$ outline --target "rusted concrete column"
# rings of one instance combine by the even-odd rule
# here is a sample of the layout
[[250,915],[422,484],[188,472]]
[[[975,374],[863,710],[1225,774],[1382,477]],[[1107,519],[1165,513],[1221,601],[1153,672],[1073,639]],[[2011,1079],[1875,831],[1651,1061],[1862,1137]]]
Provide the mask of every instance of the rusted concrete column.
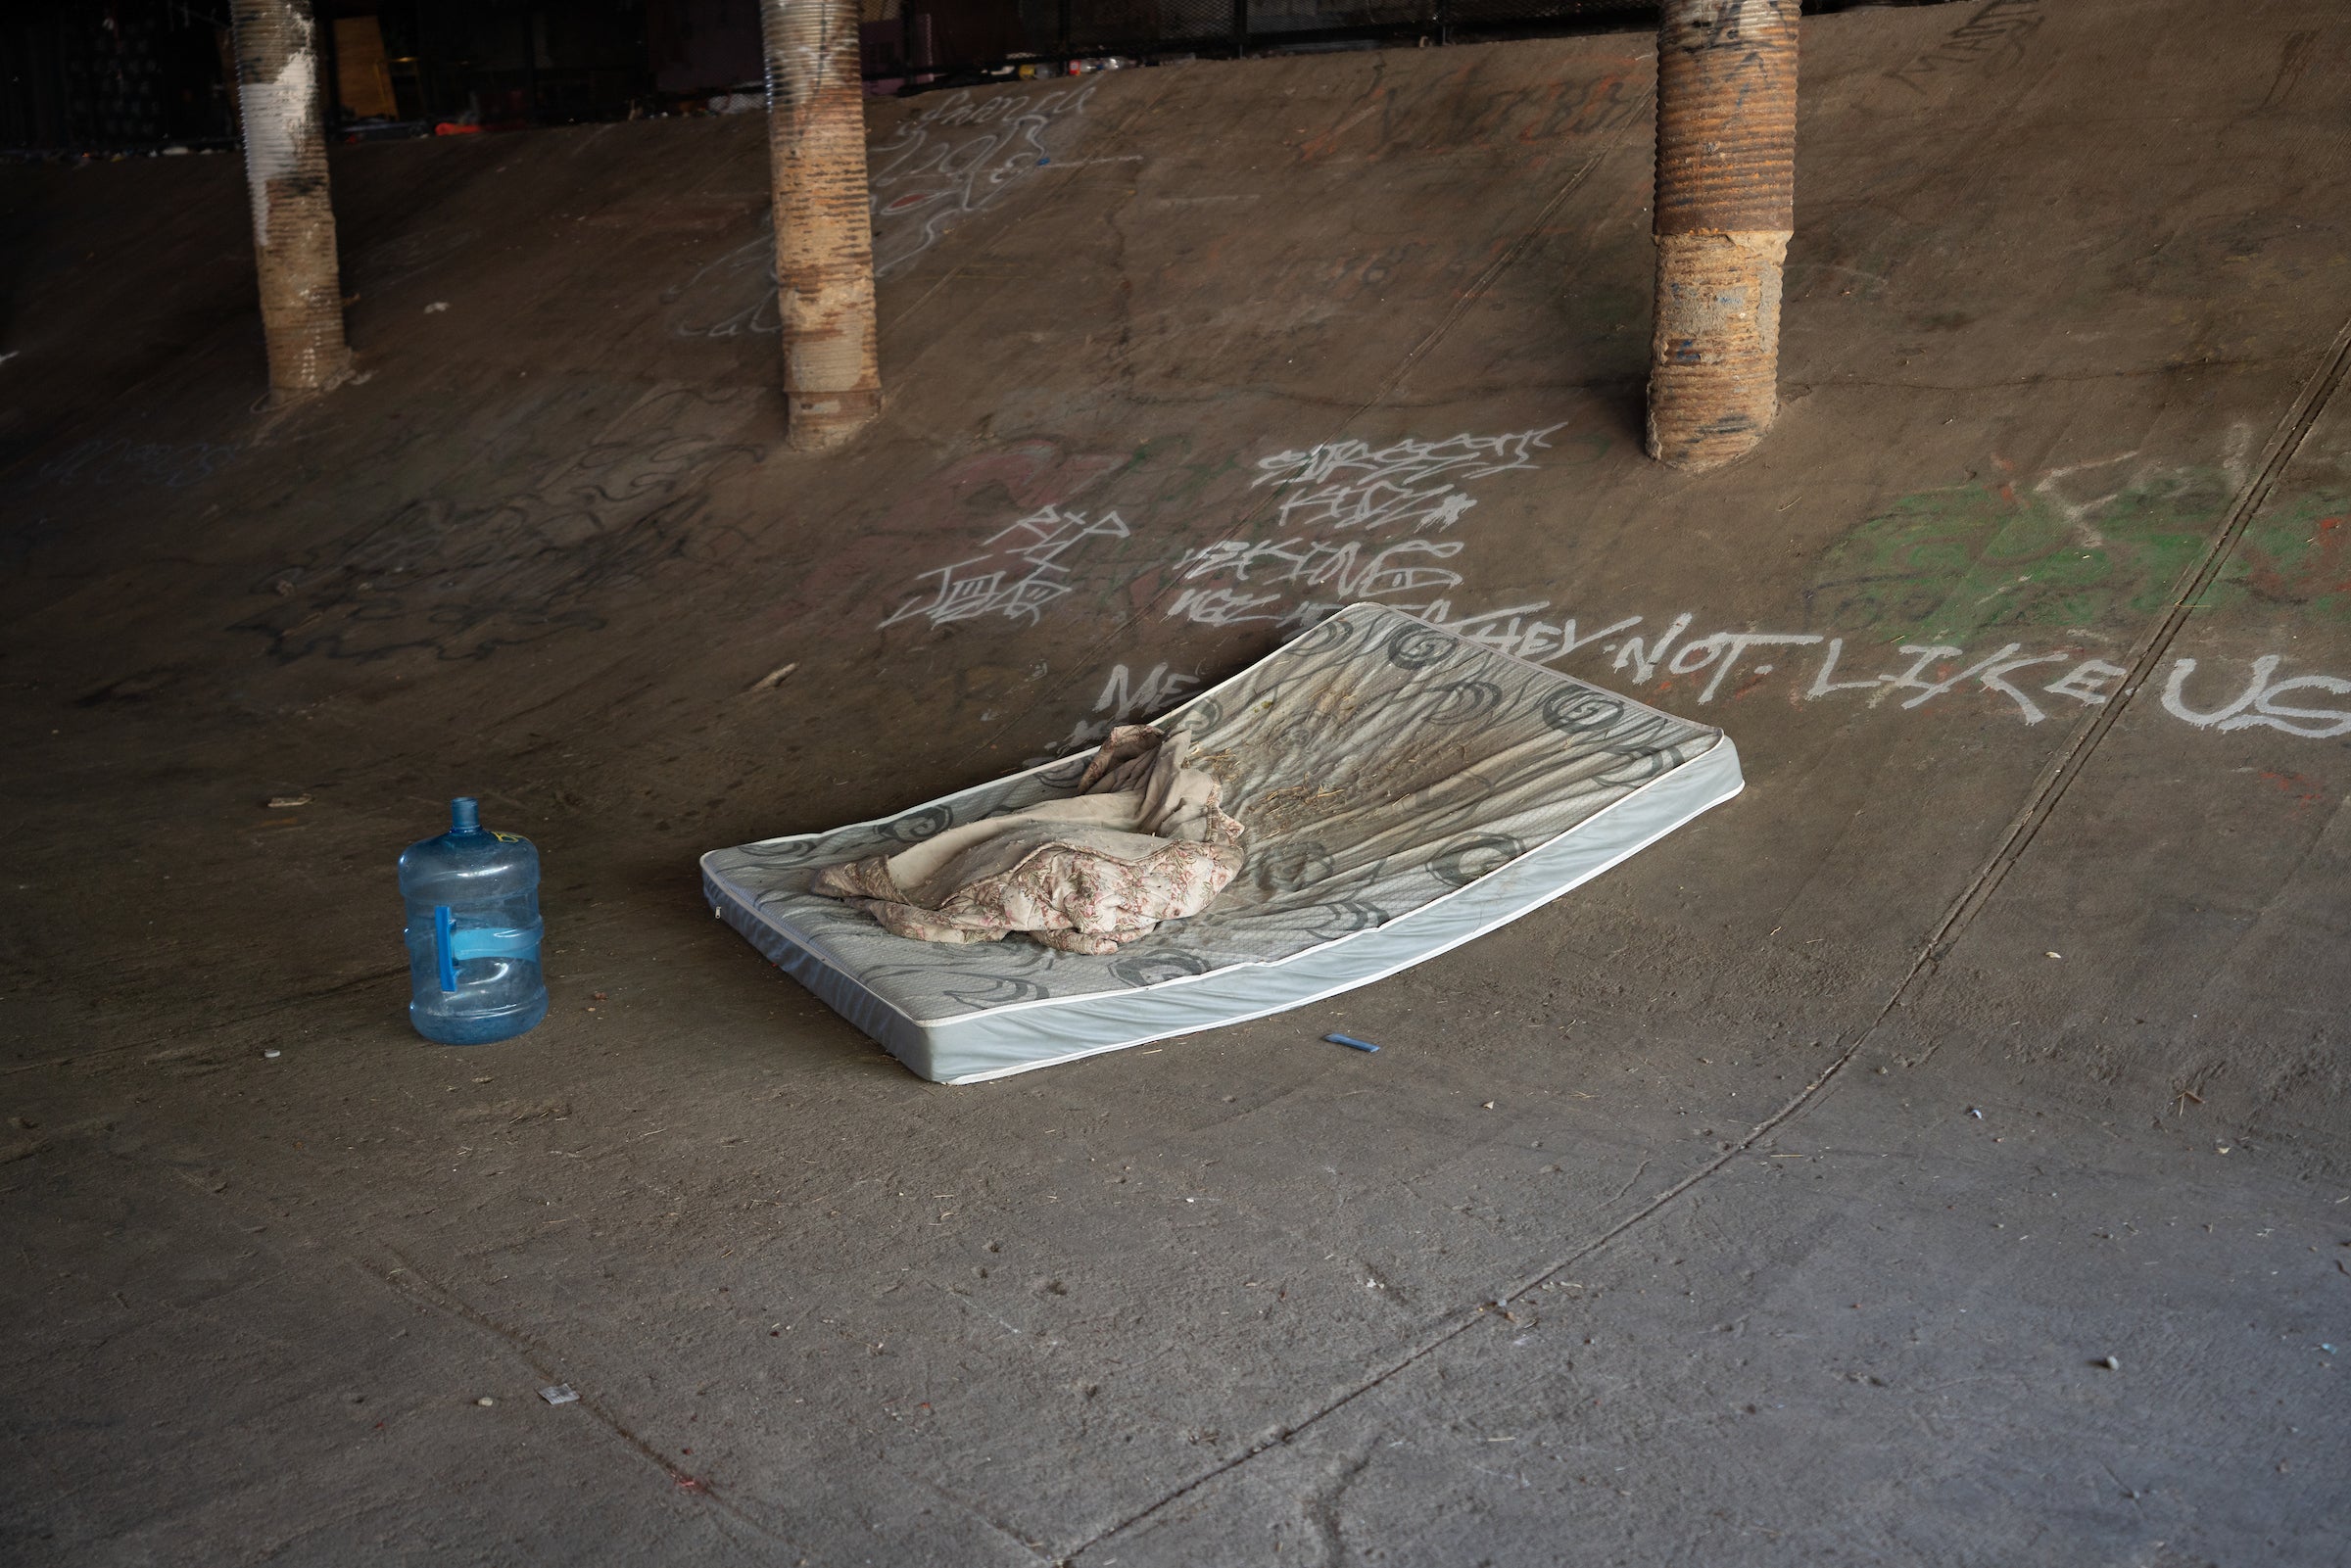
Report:
[[238,103],[253,216],[262,308],[272,390],[281,398],[304,396],[333,386],[348,374],[334,215],[331,207],[323,130],[320,57],[309,0],[234,0],[231,12],[238,81]]
[[1657,138],[1654,225],[1658,261],[1649,412],[1649,451],[1668,465],[1698,471],[1717,466],[1754,448],[1776,413],[1776,376],[1783,263],[1793,225],[1795,118],[1797,98],[1799,0],[1663,0],[1658,52]]
[[858,0],[761,0],[769,111],[769,130],[789,446],[805,451],[837,446],[877,416],[881,402],[858,30]]

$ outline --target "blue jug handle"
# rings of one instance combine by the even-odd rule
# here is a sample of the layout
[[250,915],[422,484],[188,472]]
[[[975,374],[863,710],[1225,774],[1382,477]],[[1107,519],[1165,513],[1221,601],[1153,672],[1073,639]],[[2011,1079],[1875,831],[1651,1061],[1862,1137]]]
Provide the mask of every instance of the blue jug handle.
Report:
[[504,957],[537,960],[542,937],[544,923],[536,921],[524,927],[455,927],[451,906],[435,906],[435,945],[440,984],[445,993],[457,990],[456,963],[481,958]]

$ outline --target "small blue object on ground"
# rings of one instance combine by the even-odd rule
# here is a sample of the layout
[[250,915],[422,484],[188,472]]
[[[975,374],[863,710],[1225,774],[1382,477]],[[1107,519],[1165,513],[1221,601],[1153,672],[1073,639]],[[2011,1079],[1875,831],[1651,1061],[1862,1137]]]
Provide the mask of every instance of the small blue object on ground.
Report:
[[487,1043],[521,1035],[544,1019],[549,1004],[540,956],[542,929],[535,893],[541,877],[537,850],[526,838],[481,829],[475,798],[454,799],[450,832],[412,844],[400,858],[399,872],[408,917],[406,935],[411,978],[410,1022],[426,1039],[458,1045]]
[[1344,1045],[1365,1052],[1375,1052],[1381,1049],[1378,1045],[1344,1034],[1335,1032],[1323,1036],[1327,1041]]

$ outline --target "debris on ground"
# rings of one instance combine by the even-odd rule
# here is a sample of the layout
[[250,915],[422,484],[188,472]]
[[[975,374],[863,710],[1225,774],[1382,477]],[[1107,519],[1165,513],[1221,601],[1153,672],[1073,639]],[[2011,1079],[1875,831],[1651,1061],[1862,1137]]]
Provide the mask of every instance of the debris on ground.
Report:
[[554,1384],[539,1390],[541,1398],[551,1405],[559,1405],[578,1402],[580,1398],[579,1394],[567,1384]]
[[1381,1048],[1377,1045],[1343,1033],[1332,1032],[1323,1037],[1326,1041],[1343,1045],[1365,1052],[1376,1052]]
[[474,1402],[477,1406],[486,1407],[494,1406],[497,1402],[494,1397],[488,1396],[483,1396],[476,1399]]
[[309,792],[295,795],[277,795],[269,797],[264,804],[264,809],[292,809],[311,804],[313,798]]
[[2119,1370],[2121,1365],[2119,1358],[2110,1354],[2091,1363],[2098,1367],[2109,1370]]

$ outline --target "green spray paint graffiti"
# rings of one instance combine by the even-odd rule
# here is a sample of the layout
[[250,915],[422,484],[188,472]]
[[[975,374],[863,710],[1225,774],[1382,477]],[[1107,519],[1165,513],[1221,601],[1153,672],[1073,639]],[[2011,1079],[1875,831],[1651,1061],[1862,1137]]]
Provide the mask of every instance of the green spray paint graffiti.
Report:
[[[1955,638],[2024,627],[2118,630],[2166,610],[2183,575],[2234,499],[2234,487],[2223,471],[2210,467],[2137,479],[2090,502],[2071,500],[2053,476],[2022,494],[2013,483],[1982,482],[1905,497],[1847,535],[1826,552],[1805,600],[1810,624],[1833,632],[1870,632],[1886,641]],[[2314,493],[2275,506],[2254,522],[2204,596],[2203,607],[2217,611],[2256,602],[2293,606],[2315,615],[2351,620],[2351,527],[2344,522],[2351,497]]]
[[2207,601],[2230,594],[2271,604],[2293,607],[2333,620],[2351,619],[2351,496],[2320,494],[2265,519],[2250,528]]

